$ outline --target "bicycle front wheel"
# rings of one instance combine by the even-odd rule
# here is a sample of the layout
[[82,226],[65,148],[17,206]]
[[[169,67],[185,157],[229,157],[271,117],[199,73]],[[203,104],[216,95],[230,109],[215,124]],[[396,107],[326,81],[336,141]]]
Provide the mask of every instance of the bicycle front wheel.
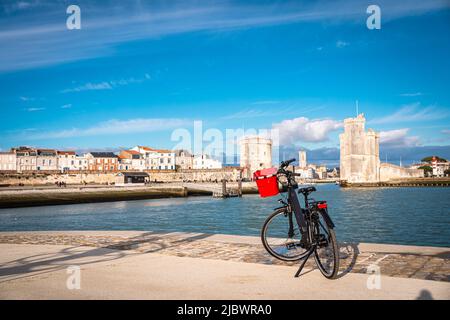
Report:
[[264,246],[268,253],[278,259],[285,261],[296,261],[305,257],[308,252],[306,249],[301,246],[301,234],[294,217],[293,217],[293,233],[289,235],[289,213],[287,213],[285,209],[278,209],[271,214],[266,220],[263,226],[261,234],[261,239]]

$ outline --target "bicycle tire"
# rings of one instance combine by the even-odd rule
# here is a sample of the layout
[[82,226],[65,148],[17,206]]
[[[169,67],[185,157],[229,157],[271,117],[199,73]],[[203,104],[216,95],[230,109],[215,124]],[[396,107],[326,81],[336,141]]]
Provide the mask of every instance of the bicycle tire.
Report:
[[[289,262],[296,261],[300,260],[306,256],[308,252],[305,248],[303,253],[294,255],[290,257],[288,256],[282,255],[276,252],[268,242],[267,238],[267,231],[270,225],[278,215],[285,215],[285,209],[281,208],[276,210],[271,214],[267,218],[264,223],[261,232],[261,239],[264,247],[269,254],[274,257],[280,260]],[[286,221],[286,226],[288,229],[288,221]],[[294,226],[296,223],[294,220]]]

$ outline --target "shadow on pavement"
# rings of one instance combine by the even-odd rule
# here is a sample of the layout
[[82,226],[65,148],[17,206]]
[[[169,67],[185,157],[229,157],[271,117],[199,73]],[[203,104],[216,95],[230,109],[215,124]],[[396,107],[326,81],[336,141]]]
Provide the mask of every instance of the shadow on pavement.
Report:
[[[175,232],[171,238],[172,233],[150,232],[146,232],[134,237],[125,239],[112,244],[107,242],[103,244],[101,242],[96,244],[96,247],[90,250],[85,250],[90,244],[85,245],[81,244],[62,249],[55,253],[38,254],[6,262],[0,264],[0,283],[14,279],[30,276],[31,273],[35,275],[64,269],[71,265],[75,265],[79,266],[115,260],[122,258],[126,256],[157,252],[169,247],[180,245],[186,242],[191,242],[204,239],[210,236],[206,234],[195,234],[182,239]],[[146,250],[135,251],[131,252],[126,250],[141,248]],[[172,237],[173,241],[170,241]]]

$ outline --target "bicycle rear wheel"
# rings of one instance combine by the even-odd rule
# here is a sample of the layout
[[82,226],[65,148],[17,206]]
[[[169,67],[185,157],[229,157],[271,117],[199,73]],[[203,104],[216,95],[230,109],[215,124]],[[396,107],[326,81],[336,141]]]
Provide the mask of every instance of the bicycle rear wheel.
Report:
[[289,236],[289,215],[285,209],[278,209],[271,214],[266,220],[262,228],[261,237],[262,242],[267,252],[276,258],[285,261],[296,261],[305,257],[308,251],[300,245],[301,239],[301,234],[298,225],[293,217],[293,235]]
[[339,268],[339,250],[334,229],[328,226],[323,216],[322,210],[318,210],[312,213],[312,219],[313,223],[312,228],[312,237],[318,245],[314,253],[317,266],[324,276],[329,279],[336,279]]

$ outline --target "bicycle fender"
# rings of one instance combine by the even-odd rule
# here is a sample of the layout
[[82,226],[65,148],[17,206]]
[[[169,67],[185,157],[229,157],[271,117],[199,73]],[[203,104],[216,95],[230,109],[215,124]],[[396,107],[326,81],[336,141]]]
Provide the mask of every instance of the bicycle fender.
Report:
[[322,209],[320,210],[326,223],[329,228],[334,228],[335,226],[330,216],[329,215],[327,210],[326,209]]
[[286,206],[280,206],[282,207],[278,207],[273,210],[276,211],[281,210],[288,211],[288,207]]

